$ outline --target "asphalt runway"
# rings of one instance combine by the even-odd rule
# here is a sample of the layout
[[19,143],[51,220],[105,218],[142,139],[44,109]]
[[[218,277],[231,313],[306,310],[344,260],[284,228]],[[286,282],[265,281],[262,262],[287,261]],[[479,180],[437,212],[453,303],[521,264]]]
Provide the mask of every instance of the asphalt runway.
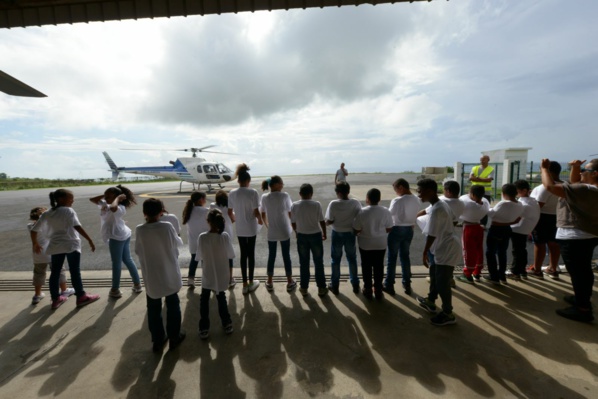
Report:
[[[2,213],[0,229],[0,244],[3,257],[1,271],[32,271],[31,243],[26,226],[30,209],[36,206],[49,206],[48,194],[52,189],[35,189],[29,190],[0,192],[0,208]],[[77,187],[69,188],[75,195],[74,208],[84,228],[92,238],[96,246],[96,251],[92,253],[86,241],[82,242],[82,270],[111,270],[111,263],[107,245],[101,241],[99,211],[88,199],[104,192],[111,185]],[[174,182],[147,183],[133,184],[127,186],[136,194],[139,205],[129,208],[126,218],[128,226],[134,230],[135,226],[144,222],[141,206],[144,199],[153,196],[163,200],[168,211],[181,219],[183,208],[191,192],[191,184],[183,184],[183,193],[178,193],[180,183]],[[391,184],[395,179],[402,177],[415,185],[418,174],[356,174],[349,176],[348,180],[351,185],[351,196],[359,200],[365,205],[366,192],[372,188],[379,188],[382,193],[381,205],[388,206],[394,195]],[[334,191],[334,175],[282,176],[285,184],[284,191],[289,193],[294,201],[299,199],[299,186],[304,183],[311,183],[314,187],[314,199],[321,203],[324,213],[330,201],[336,198]],[[266,229],[262,229],[258,235],[256,247],[256,268],[265,268],[268,254]],[[411,265],[422,265],[421,256],[426,241],[417,226],[411,248]],[[291,241],[291,255],[295,275],[299,275],[296,242],[294,237]],[[191,257],[186,244],[180,251],[180,267],[186,268]],[[324,244],[324,257],[326,266],[330,265],[330,238]],[[260,185],[263,178],[253,178],[252,187],[261,192]],[[225,184],[224,188],[227,192],[238,186],[236,182]],[[414,266],[413,273],[425,273],[424,266]],[[348,273],[345,256],[343,257],[341,273]],[[183,226],[181,233],[182,240],[187,244],[187,231]],[[275,268],[282,268],[282,259],[279,253]],[[214,201],[214,193],[208,193],[208,203]],[[233,239],[236,254],[239,254],[237,239]],[[276,271],[275,275],[283,275],[283,271]],[[400,265],[396,271],[400,272]],[[123,277],[128,277],[126,272]]]

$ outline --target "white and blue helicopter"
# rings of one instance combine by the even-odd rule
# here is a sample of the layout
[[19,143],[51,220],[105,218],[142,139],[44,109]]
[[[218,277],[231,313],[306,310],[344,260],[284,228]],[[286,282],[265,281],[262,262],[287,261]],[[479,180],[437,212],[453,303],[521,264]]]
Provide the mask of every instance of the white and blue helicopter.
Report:
[[[195,190],[195,183],[198,187],[202,184],[207,186],[209,192],[212,191],[212,185],[217,185],[222,188],[222,184],[232,180],[234,172],[222,163],[216,162],[210,162],[203,158],[198,158],[196,153],[203,152],[226,154],[230,153],[225,153],[205,150],[215,146],[212,145],[200,148],[177,149],[176,151],[192,152],[192,157],[183,157],[179,158],[175,161],[170,161],[170,166],[127,167],[118,167],[107,152],[102,152],[112,172],[112,179],[116,180],[120,173],[126,173],[164,177],[180,180],[179,192],[181,192],[183,182],[192,183]],[[139,150],[137,149],[125,149],[128,150]]]

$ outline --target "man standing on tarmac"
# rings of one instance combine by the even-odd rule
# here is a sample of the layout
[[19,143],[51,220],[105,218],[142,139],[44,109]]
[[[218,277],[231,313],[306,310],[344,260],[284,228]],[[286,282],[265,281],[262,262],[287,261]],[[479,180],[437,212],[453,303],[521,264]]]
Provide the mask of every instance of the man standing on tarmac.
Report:
[[346,176],[348,176],[348,172],[345,168],[345,163],[341,163],[339,171],[338,169],[335,176],[335,185],[341,182],[346,182]]
[[[489,165],[490,157],[487,155],[483,155],[480,159],[481,164],[473,167],[470,174],[469,179],[472,185],[480,185],[484,187],[485,191],[484,197],[491,203],[492,201],[492,183],[494,179],[494,168]],[[486,224],[488,219],[486,215],[480,222],[484,227]]]

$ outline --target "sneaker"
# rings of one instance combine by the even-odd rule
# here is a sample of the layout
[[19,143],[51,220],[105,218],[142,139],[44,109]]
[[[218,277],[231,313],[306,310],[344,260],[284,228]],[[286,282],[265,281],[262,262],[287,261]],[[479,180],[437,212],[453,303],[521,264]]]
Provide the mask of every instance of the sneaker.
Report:
[[303,287],[299,288],[299,291],[304,297],[308,295],[308,289],[306,288],[301,288]]
[[481,275],[479,274],[474,274],[472,275],[473,279],[477,282],[480,282],[481,280]]
[[508,285],[507,279],[505,278],[503,278],[499,280],[502,285]]
[[420,307],[424,308],[426,310],[430,313],[435,313],[437,312],[437,308],[435,304],[427,298],[422,297],[418,296],[416,299]]
[[319,287],[318,290],[318,296],[322,297],[327,295],[329,290],[328,289],[327,287]]
[[230,324],[225,327],[224,326],[224,331],[226,335],[229,335],[233,333],[234,329],[232,325],[233,324]]
[[572,306],[564,309],[557,309],[556,312],[558,315],[566,318],[572,320],[582,322],[587,322],[587,323],[591,322],[595,319],[591,310],[583,311],[576,306]]
[[352,285],[353,293],[358,294],[360,292],[360,288],[359,284],[354,284]]
[[253,280],[248,286],[248,290],[249,292],[253,292],[259,287],[260,283],[260,281],[258,280]]
[[560,279],[558,271],[552,271],[549,269],[545,269],[547,270],[543,270],[543,274],[548,276],[552,279],[554,280],[558,280]]
[[168,340],[167,336],[166,338],[165,336],[161,341],[155,342],[153,344],[152,349],[154,353],[158,353],[163,351],[164,346]]
[[[560,273],[565,273],[567,272],[566,267],[565,265],[559,265],[555,271],[555,272]],[[544,272],[550,271],[551,270],[550,266],[542,266],[541,269]],[[593,263],[593,269],[596,270],[596,263]]]
[[333,286],[331,282],[328,286],[329,291],[333,293],[335,295],[339,295],[339,287],[337,286]]
[[195,277],[191,277],[190,275],[187,279],[187,286],[191,288],[194,288],[195,286]]
[[507,273],[506,276],[509,279],[515,281],[521,281],[522,279],[520,275],[511,273]]
[[382,291],[387,293],[388,294],[392,296],[396,295],[396,293],[393,285],[388,285],[384,284],[382,288]]
[[575,306],[576,304],[576,300],[575,295],[567,295],[563,297],[563,300],[568,303]]
[[234,277],[231,277],[230,281],[229,279],[229,284],[228,288],[231,289],[233,289],[237,283]]
[[498,280],[494,280],[489,276],[483,276],[482,279],[482,281],[493,284],[494,285],[500,285],[500,282]]
[[536,271],[534,267],[535,266],[529,266],[526,270],[528,277],[531,277],[543,280],[543,275],[542,271]]
[[209,331],[207,330],[201,330],[199,333],[199,335],[200,339],[205,340],[209,338]]
[[363,293],[364,297],[371,300],[373,297],[373,293],[372,289],[368,289],[364,288],[362,290],[362,295]]
[[67,288],[66,290],[62,291],[60,295],[62,296],[69,297],[75,294],[75,289],[71,288]]
[[122,291],[121,293],[120,289],[114,288],[112,288],[109,293],[109,297],[116,298],[121,298],[122,296]]
[[455,277],[451,278],[450,282],[451,288],[456,288],[456,282],[454,278]]
[[405,294],[410,295],[411,295],[412,292],[411,285],[410,283],[403,283],[402,285],[404,289]]
[[242,289],[242,293],[243,295],[247,295],[249,292],[249,285],[244,285]]
[[40,295],[34,295],[32,298],[32,305],[36,305],[37,304],[45,297],[45,293],[41,292]]
[[440,326],[444,326],[454,324],[456,323],[456,319],[453,313],[449,314],[448,314],[444,312],[440,312],[435,316],[430,319],[430,320],[433,325]]
[[183,331],[181,331],[176,339],[170,339],[169,342],[169,350],[172,351],[175,349],[183,342],[186,337],[186,333]]
[[143,289],[141,284],[134,284],[132,288],[132,291],[135,293],[140,293],[144,290]]
[[297,286],[297,284],[295,280],[291,281],[293,282],[287,284],[287,292],[292,292]]
[[460,275],[459,277],[458,275],[456,279],[459,281],[471,284],[474,284],[474,278],[471,276]]
[[86,294],[82,296],[78,298],[77,297],[77,302],[76,306],[79,308],[87,305],[100,299],[100,295],[94,294]]
[[68,300],[68,298],[63,296],[59,296],[57,299],[53,300],[51,305],[51,309],[54,310],[58,309],[62,304]]
[[374,295],[375,299],[380,301],[384,298],[384,294],[382,290],[374,290]]
[[525,272],[521,274],[522,281],[523,280],[528,280],[528,277],[527,272]]
[[264,282],[266,283],[264,284],[267,291],[270,292],[274,291],[274,288],[273,283]]

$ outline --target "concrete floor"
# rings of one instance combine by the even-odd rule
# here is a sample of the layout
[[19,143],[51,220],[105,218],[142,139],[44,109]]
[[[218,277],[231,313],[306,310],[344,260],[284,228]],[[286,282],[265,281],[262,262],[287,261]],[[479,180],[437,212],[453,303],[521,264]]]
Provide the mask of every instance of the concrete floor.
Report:
[[103,295],[98,302],[77,311],[74,297],[53,313],[48,297],[35,307],[30,305],[31,292],[10,290],[10,282],[30,278],[30,272],[1,272],[0,278],[7,286],[0,294],[4,306],[0,307],[0,390],[2,397],[179,398],[355,398],[388,397],[427,398],[438,395],[449,397],[581,398],[598,397],[598,329],[596,324],[583,324],[560,318],[553,310],[565,305],[560,299],[572,289],[566,275],[561,281],[533,280],[497,287],[481,283],[474,285],[458,284],[453,295],[458,324],[437,328],[428,322],[429,315],[416,304],[415,294],[426,294],[428,286],[424,278],[414,279],[414,295],[386,296],[383,301],[369,301],[352,293],[350,284],[342,282],[340,296],[317,297],[315,283],[310,285],[310,296],[304,298],[297,292],[287,293],[283,282],[275,284],[275,293],[268,293],[262,285],[254,294],[242,296],[240,286],[229,292],[228,299],[235,330],[229,337],[222,332],[214,298],[211,304],[212,335],[206,342],[198,338],[199,293],[185,288],[179,293],[187,338],[177,350],[157,355],[152,352],[146,317],[144,296],[126,291],[122,299],[108,299],[108,285],[93,282],[110,280],[109,272],[83,271],[84,282],[89,291]]

